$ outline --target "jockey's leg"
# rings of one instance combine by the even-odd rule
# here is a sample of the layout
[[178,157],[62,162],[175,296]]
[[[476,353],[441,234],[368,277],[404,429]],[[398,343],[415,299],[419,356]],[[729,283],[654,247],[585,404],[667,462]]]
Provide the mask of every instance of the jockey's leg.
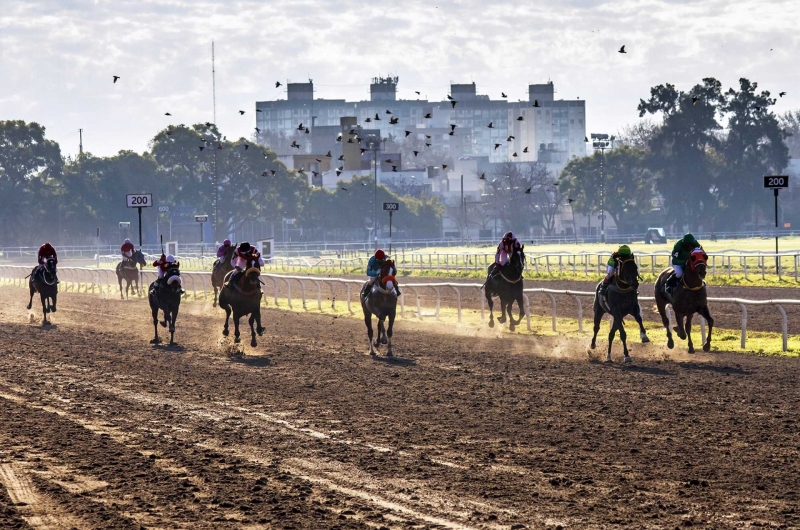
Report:
[[683,266],[674,264],[672,266],[675,272],[668,280],[666,286],[667,290],[671,292],[673,288],[677,285],[678,281],[683,275]]

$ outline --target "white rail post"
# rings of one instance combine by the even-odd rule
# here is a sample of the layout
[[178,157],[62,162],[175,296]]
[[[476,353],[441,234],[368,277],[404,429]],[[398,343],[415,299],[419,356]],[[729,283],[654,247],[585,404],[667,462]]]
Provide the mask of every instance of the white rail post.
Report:
[[747,318],[747,310],[745,304],[739,303],[742,313],[741,337],[741,348],[744,349],[746,348],[746,340]]
[[316,283],[317,289],[318,310],[322,311],[321,302],[321,288],[320,284],[318,280],[314,280],[315,285]]
[[554,294],[550,293],[547,293],[550,298],[551,302],[552,324],[552,328],[554,332],[557,331],[556,312],[556,302]]
[[532,331],[531,325],[530,314],[530,304],[528,295],[523,293],[523,297],[525,306],[526,323],[527,329],[528,331]]
[[788,350],[788,325],[786,312],[782,306],[778,304],[775,305],[781,314],[782,320],[781,324],[782,328],[782,348],[784,352]]
[[307,309],[306,302],[306,296],[305,281],[301,279],[298,279],[299,282],[301,286],[302,306],[305,311]]
[[458,322],[461,323],[462,321],[461,300],[460,292],[457,287],[453,285],[448,285],[455,291],[457,298],[457,306]]
[[347,304],[348,312],[352,314],[353,312],[351,308],[351,283],[348,282],[346,285],[347,287]]
[[289,279],[285,278],[283,278],[287,286],[287,299],[289,308],[292,309],[292,303],[291,288],[291,284]]
[[575,301],[577,305],[577,313],[579,333],[583,333],[583,318],[582,303],[579,297],[574,294],[570,294]]
[[439,320],[440,312],[440,306],[441,302],[440,297],[440,292],[439,287],[435,286],[433,286],[434,291],[435,289],[436,295],[436,301],[435,318]]

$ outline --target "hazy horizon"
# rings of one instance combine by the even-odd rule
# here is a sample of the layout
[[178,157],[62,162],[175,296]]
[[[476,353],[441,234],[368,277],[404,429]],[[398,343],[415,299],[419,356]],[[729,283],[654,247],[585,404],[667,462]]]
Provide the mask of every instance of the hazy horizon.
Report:
[[[249,137],[255,129],[255,101],[285,98],[285,85],[276,90],[275,83],[314,81],[317,98],[367,100],[372,76],[399,75],[398,99],[417,99],[416,90],[433,102],[444,99],[451,83],[476,82],[478,92],[499,100],[502,90],[510,101],[527,100],[527,84],[554,81],[557,99],[587,100],[587,132],[612,132],[639,119],[635,108],[640,98],[647,98],[651,86],[670,82],[685,91],[705,77],[717,77],[725,90],[746,76],[779,100],[773,109],[777,114],[800,108],[796,54],[800,41],[795,25],[800,18],[800,5],[795,2],[620,1],[571,0],[560,5],[501,1],[489,6],[475,0],[433,3],[379,1],[366,5],[346,1],[333,6],[320,0],[256,2],[160,2],[43,0],[8,4],[0,15],[0,119],[35,121],[47,127],[47,137],[60,143],[64,156],[78,153],[78,128],[83,128],[84,150],[102,157],[124,150],[144,151],[156,132],[169,125],[212,121],[211,40],[216,42],[217,125],[227,138]],[[616,52],[624,44],[628,54]]]

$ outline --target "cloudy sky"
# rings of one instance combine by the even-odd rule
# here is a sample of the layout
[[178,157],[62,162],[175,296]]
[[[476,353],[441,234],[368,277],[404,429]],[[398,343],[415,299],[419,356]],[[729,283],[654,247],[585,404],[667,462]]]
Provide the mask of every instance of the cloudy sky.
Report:
[[[771,92],[788,91],[775,108],[777,113],[800,108],[800,3],[796,0],[613,0],[512,0],[243,0],[0,0],[0,120],[19,119],[45,124],[48,136],[59,142],[65,155],[78,152],[78,128],[84,128],[84,149],[101,156],[125,149],[144,151],[155,132],[172,123],[212,121],[211,40],[216,42],[217,124],[228,138],[249,137],[254,126],[254,102],[286,97],[274,82],[314,80],[318,98],[367,99],[371,77],[391,74],[399,76],[399,97],[414,98],[416,89],[433,101],[445,98],[450,82],[477,82],[478,91],[497,99],[503,90],[511,100],[527,98],[527,84],[553,80],[558,98],[587,100],[588,132],[611,132],[638,119],[636,105],[654,84],[670,82],[685,90],[709,75],[721,80],[725,88],[736,85],[738,77],[747,77]],[[629,54],[616,53],[624,43]],[[122,78],[112,85],[113,74]]]

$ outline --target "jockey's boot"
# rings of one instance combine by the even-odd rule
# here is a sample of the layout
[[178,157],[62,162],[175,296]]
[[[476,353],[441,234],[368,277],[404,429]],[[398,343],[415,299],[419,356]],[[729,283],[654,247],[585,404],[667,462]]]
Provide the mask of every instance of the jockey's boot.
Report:
[[610,285],[610,281],[608,281],[604,280],[602,284],[600,289],[600,293],[603,298],[607,300],[607,293]]
[[243,271],[240,267],[236,267],[231,275],[231,276],[228,283],[229,285],[233,285],[237,282],[241,275]]
[[678,277],[673,273],[668,279],[665,286],[667,292],[671,295],[678,281]]

